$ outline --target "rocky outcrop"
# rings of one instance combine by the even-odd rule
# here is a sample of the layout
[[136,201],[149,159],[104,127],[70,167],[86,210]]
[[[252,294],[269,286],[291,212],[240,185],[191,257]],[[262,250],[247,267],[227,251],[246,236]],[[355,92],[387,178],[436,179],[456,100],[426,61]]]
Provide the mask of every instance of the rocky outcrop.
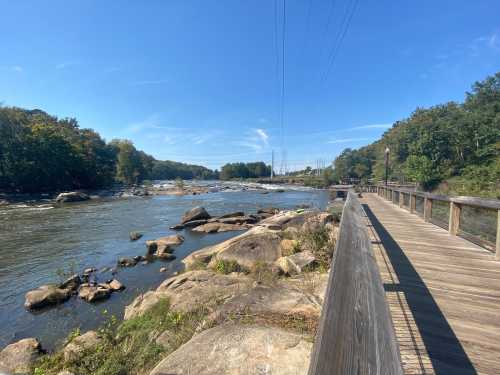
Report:
[[90,198],[87,194],[80,192],[69,192],[65,193],[60,193],[56,198],[56,202],[58,203],[77,202],[89,200]]
[[303,251],[287,256],[279,258],[276,262],[283,272],[288,275],[293,275],[301,273],[306,267],[313,265],[316,259],[312,253],[308,251]]
[[178,234],[175,235],[173,235],[159,238],[155,240],[146,241],[146,245],[148,254],[155,254],[160,256],[166,253],[173,253],[173,247],[180,245],[184,242],[184,237]]
[[243,275],[222,275],[211,271],[199,270],[184,273],[166,280],[154,291],[148,292],[137,297],[134,302],[125,308],[125,313],[124,317],[126,320],[136,316],[140,315],[162,299],[169,299],[171,308],[180,311],[189,311],[201,305],[214,303],[218,300],[224,300],[232,297],[238,292],[242,292],[250,288],[252,283],[251,279]]
[[40,344],[36,338],[26,338],[5,347],[0,353],[0,373],[17,374],[26,374],[31,373],[31,368],[34,362],[39,358],[42,353],[42,349]]
[[240,211],[236,211],[238,212],[227,213],[217,217],[217,220],[228,218],[236,217],[240,217],[245,215],[244,212]]
[[217,233],[231,231],[238,231],[247,230],[249,227],[246,225],[232,224],[228,224],[217,222],[210,222],[193,228],[193,231],[197,232],[210,233]]
[[89,331],[74,338],[64,347],[63,352],[64,357],[65,361],[69,361],[79,357],[79,356],[83,351],[92,349],[97,347],[102,340],[98,333],[94,331]]
[[167,357],[154,368],[150,375],[171,374],[184,374],[227,375],[231,374],[250,375],[269,373],[275,375],[306,374],[308,369],[312,343],[299,334],[289,332],[279,328],[228,323],[209,329],[195,336],[189,341]]
[[207,220],[211,218],[211,217],[205,209],[206,208],[200,207],[195,207],[190,210],[186,212],[183,216],[180,223],[185,225],[188,222],[198,220]]
[[38,288],[34,290],[28,292],[25,296],[25,302],[24,306],[28,309],[36,309],[64,302],[65,301],[70,298],[70,297],[73,292],[73,290],[69,288],[65,289],[59,288],[53,285],[43,285]]

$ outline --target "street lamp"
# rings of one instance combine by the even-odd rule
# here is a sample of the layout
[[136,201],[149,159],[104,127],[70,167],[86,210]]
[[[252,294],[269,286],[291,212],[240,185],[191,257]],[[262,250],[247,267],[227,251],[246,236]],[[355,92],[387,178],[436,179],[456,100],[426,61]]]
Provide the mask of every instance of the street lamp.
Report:
[[387,146],[385,149],[385,186],[387,186],[388,182],[388,172],[389,156],[390,150]]

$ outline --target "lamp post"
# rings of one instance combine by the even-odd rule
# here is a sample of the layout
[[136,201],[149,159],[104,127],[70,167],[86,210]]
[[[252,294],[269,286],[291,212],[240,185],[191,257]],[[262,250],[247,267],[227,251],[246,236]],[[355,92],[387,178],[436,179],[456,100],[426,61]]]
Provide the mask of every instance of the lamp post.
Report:
[[385,153],[385,186],[389,185],[388,184],[388,171],[389,157],[390,149],[387,147],[386,146]]

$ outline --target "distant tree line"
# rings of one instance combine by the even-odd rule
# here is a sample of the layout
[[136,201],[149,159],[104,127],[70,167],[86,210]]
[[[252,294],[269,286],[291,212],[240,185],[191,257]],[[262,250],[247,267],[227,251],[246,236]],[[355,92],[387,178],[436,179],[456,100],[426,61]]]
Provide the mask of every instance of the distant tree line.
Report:
[[226,180],[238,178],[248,178],[269,177],[271,173],[271,166],[267,165],[263,162],[256,162],[244,163],[238,162],[240,163],[228,163],[224,165],[221,169],[220,176],[221,179]]
[[500,72],[473,85],[471,93],[466,93],[465,103],[451,102],[426,109],[418,108],[406,119],[396,122],[391,129],[384,133],[380,140],[356,150],[346,149],[334,161],[334,179],[339,181],[345,178],[358,178],[364,181],[371,179],[383,181],[385,172],[384,154],[387,146],[389,150],[389,179],[395,181],[414,181],[428,191],[437,187],[451,193],[460,194],[499,196],[500,166]]
[[109,186],[116,181],[128,184],[135,184],[147,179],[172,179],[178,177],[186,179],[199,178],[199,179],[218,178],[218,172],[199,166],[167,161],[158,161],[151,156],[135,148],[132,142],[127,140],[113,140],[107,144],[93,129],[81,129],[75,119],[59,119],[40,110],[28,110],[12,107],[0,107],[0,189],[27,192],[52,191],[85,188],[101,188]]

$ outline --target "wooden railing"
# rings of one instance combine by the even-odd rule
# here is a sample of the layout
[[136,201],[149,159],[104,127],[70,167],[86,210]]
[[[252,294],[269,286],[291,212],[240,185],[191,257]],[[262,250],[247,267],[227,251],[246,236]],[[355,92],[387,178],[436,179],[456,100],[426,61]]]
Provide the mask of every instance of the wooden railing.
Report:
[[384,289],[377,265],[372,252],[372,246],[367,231],[363,210],[354,192],[349,192],[343,210],[338,240],[336,246],[321,316],[308,374],[313,375],[352,374],[363,375],[374,374],[399,375],[403,373],[399,351],[389,310],[386,302]]
[[[447,229],[451,235],[460,236],[489,250],[496,253],[496,259],[500,260],[500,201],[493,199],[485,199],[473,197],[454,197],[438,195],[406,189],[388,186],[377,186],[375,192],[380,196],[408,210],[412,213],[422,216],[424,220]],[[374,192],[371,186],[369,192]]]

